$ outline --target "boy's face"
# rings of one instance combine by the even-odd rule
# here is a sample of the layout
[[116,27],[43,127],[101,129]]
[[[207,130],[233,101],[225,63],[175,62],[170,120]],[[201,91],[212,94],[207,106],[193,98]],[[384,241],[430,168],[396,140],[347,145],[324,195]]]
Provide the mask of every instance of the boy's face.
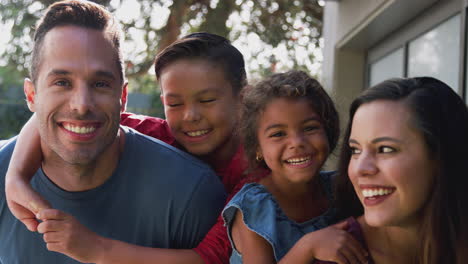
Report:
[[162,93],[161,98],[163,102],[167,121],[176,140],[190,153],[199,156],[209,156],[214,154],[220,157],[224,156],[228,157],[236,149],[236,143],[232,136],[237,125],[239,96],[234,94],[230,82],[226,80],[223,68],[204,60],[196,59],[182,59],[172,63],[163,70],[160,79]]
[[31,111],[36,112],[42,144],[42,149],[46,157],[58,158],[70,164],[88,164],[96,160],[103,151],[115,141],[119,125],[120,112],[124,110],[126,98],[126,86],[122,84],[113,46],[110,41],[106,39],[103,32],[76,26],[60,26],[49,31],[44,38],[40,56],[41,61],[35,85],[30,80],[25,81],[25,92]]

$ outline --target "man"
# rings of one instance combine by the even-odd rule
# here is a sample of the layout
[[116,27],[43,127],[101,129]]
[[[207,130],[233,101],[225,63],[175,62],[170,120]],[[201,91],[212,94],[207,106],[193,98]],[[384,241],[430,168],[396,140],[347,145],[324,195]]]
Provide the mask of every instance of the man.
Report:
[[[38,24],[35,35],[31,69],[31,80],[25,79],[24,89],[29,108],[36,114],[43,153],[42,167],[33,178],[31,184],[55,209],[43,209],[36,218],[43,220],[37,228],[39,233],[30,232],[11,213],[6,205],[4,189],[4,177],[16,141],[10,142],[0,150],[0,263],[77,263],[73,258],[85,261],[88,254],[98,254],[106,250],[94,234],[142,246],[168,248],[193,248],[214,223],[223,205],[225,196],[223,186],[208,167],[190,156],[167,145],[140,134],[126,127],[119,127],[120,114],[125,108],[127,86],[123,73],[119,31],[116,22],[108,12],[98,5],[83,1],[64,1],[52,4]],[[52,251],[67,253],[67,248],[74,249],[70,257]]]

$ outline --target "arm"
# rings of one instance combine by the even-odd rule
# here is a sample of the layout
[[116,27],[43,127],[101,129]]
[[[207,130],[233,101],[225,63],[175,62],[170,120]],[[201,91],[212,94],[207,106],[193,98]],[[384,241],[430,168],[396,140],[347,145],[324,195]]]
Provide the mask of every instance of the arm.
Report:
[[5,183],[5,188],[7,204],[13,215],[21,221],[31,231],[36,231],[38,223],[35,216],[41,209],[50,208],[49,203],[33,190],[29,184],[29,182],[36,171],[40,168],[42,160],[42,154],[40,144],[40,139],[35,116],[34,114],[29,121],[24,125],[17,139],[17,142],[11,158],[8,170],[6,174]]
[[134,114],[125,112],[121,114],[121,119],[120,124],[130,127],[144,134],[160,140],[168,144],[173,145],[176,143],[174,138],[166,121],[160,118]]
[[300,263],[309,263],[315,259],[327,261],[332,261],[341,264],[367,263],[367,252],[357,240],[345,230],[349,224],[345,221],[317,231],[311,232],[303,236],[285,256],[280,260],[279,264]]
[[242,255],[242,260],[244,264],[248,264],[252,263],[259,264],[265,263],[266,264],[276,263],[274,256],[273,250],[271,246],[266,240],[256,233],[248,228],[243,221],[243,217],[242,213],[238,210],[236,214],[232,228],[232,235],[233,243],[238,252]]
[[38,219],[42,220],[38,227],[38,232],[42,234],[48,250],[58,252],[66,255],[80,262],[89,263],[105,264],[110,263],[115,264],[138,263],[144,264],[148,263],[187,263],[202,264],[203,262],[193,250],[185,249],[163,249],[144,247],[102,237],[98,235],[79,223],[74,217],[58,210],[52,209],[44,209],[38,215]]

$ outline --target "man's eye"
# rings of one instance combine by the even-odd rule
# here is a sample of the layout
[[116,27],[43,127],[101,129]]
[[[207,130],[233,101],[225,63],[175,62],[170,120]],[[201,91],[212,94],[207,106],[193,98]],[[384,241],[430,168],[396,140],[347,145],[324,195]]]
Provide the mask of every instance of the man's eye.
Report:
[[100,81],[95,83],[95,87],[100,88],[105,88],[110,87],[110,84],[108,82]]
[[171,107],[175,107],[183,105],[180,103],[168,103],[167,106]]
[[59,86],[70,86],[70,83],[68,81],[64,80],[59,80],[58,82],[57,80],[54,84],[54,85]]

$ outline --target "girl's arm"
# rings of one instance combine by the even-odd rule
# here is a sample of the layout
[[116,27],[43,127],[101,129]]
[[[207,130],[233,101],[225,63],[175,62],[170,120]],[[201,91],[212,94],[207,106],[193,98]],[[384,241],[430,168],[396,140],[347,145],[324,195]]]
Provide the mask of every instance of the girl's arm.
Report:
[[350,234],[345,230],[348,225],[347,221],[342,222],[317,231],[311,232],[303,236],[285,256],[280,260],[279,264],[311,263],[312,260],[332,261],[341,264],[352,264],[367,263],[367,252],[359,242]]
[[232,235],[233,243],[238,252],[242,255],[242,260],[244,264],[251,264],[249,263],[262,264],[262,263],[269,264],[276,263],[274,256],[273,250],[270,244],[262,237],[253,231],[250,230],[245,224],[243,220],[243,216],[242,212],[238,210],[236,214],[232,228]]
[[34,114],[24,126],[19,133],[6,175],[5,182],[5,188],[7,204],[14,216],[18,219],[31,231],[37,231],[38,222],[35,216],[41,209],[50,208],[50,204],[46,201],[37,193],[32,189],[29,183],[32,177],[41,166],[42,156],[39,133],[37,127],[37,122]]

